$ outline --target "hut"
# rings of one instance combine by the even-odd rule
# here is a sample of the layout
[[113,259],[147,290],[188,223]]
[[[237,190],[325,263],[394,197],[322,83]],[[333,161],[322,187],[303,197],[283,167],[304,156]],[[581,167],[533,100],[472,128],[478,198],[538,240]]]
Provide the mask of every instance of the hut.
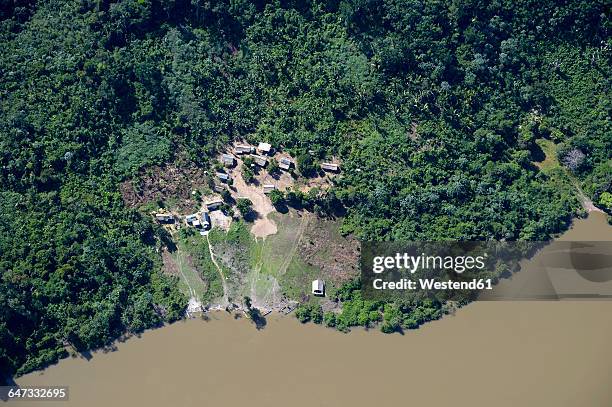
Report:
[[201,219],[202,227],[205,229],[207,229],[211,227],[212,226],[211,221],[211,219],[208,213],[203,211],[201,214]]
[[226,190],[226,189],[223,185],[219,184],[215,184],[213,188],[214,191],[220,193]]
[[322,163],[321,166],[322,169],[326,171],[335,172],[336,172],[339,170],[339,166],[337,164],[331,163]]
[[217,172],[216,174],[217,178],[218,178],[223,182],[228,182],[230,180],[230,176],[228,174],[220,172]]
[[206,203],[206,206],[209,211],[218,209],[223,203],[223,200],[219,199],[215,199]]
[[325,294],[325,284],[323,280],[318,279],[313,281],[312,282],[312,294],[316,296],[324,296]]
[[261,167],[265,167],[267,164],[268,163],[267,158],[262,156],[253,154],[251,156],[254,160],[257,165]]
[[279,160],[279,168],[280,168],[284,170],[290,170],[293,164],[293,162],[287,158],[284,158],[284,157]]
[[257,148],[258,152],[264,154],[268,154],[272,151],[272,147],[271,144],[264,142],[260,142]]
[[174,221],[174,216],[171,214],[156,213],[155,216],[156,220],[161,223],[173,223]]
[[275,185],[271,184],[264,184],[263,186],[263,190],[264,194],[267,194],[271,192],[276,189]]
[[229,154],[223,154],[222,156],[222,160],[223,164],[227,167],[231,167],[235,165],[235,159],[233,155]]
[[249,154],[253,152],[253,147],[249,145],[243,144],[237,144],[234,150],[236,154],[242,155],[243,154]]

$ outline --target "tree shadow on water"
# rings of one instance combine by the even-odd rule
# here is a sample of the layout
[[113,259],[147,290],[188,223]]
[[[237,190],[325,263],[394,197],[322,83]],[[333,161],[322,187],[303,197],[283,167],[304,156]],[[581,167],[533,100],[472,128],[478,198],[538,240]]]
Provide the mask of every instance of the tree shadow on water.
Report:
[[255,325],[257,330],[260,330],[264,328],[267,324],[267,322],[265,318],[261,313],[259,309],[255,308],[250,308],[248,311],[249,318],[252,320]]
[[[14,380],[12,376],[0,376],[0,386],[9,386],[16,389],[21,387],[14,381]],[[9,388],[5,388],[0,390],[0,400],[4,402],[8,402],[10,398],[8,395],[8,393],[10,389]]]

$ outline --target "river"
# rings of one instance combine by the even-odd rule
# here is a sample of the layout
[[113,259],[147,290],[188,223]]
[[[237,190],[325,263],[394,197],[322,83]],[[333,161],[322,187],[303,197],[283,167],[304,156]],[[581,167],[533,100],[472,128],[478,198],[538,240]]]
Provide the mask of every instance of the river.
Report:
[[[612,406],[611,374],[612,370],[612,301],[474,302],[444,318],[403,334],[384,335],[375,330],[356,329],[348,335],[312,324],[302,325],[292,317],[270,316],[266,328],[259,331],[247,320],[237,320],[225,313],[212,313],[208,321],[192,319],[149,331],[116,345],[116,351],[97,352],[88,360],[82,357],[69,358],[40,372],[31,373],[16,380],[19,385],[69,385],[70,401],[50,403],[54,406],[145,406],[149,407],[202,406],[298,407],[303,406],[399,406],[412,405],[435,406]],[[560,238],[566,240],[612,240],[612,230],[601,213],[591,213],[589,218],[575,221],[573,228]]]

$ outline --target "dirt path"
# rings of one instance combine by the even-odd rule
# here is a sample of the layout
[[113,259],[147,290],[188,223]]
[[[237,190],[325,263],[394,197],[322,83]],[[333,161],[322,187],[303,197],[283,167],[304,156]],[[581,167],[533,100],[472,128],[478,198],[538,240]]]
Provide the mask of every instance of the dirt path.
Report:
[[191,285],[187,277],[183,271],[183,257],[180,250],[180,247],[177,247],[177,251],[176,260],[177,268],[179,272],[186,284],[189,291],[190,296],[186,312],[188,317],[193,313],[198,312],[202,310],[202,304],[200,299],[197,294],[195,289]]
[[[253,274],[250,280],[250,286],[249,290],[250,294],[249,295],[254,303],[258,303],[258,298],[257,294],[256,285],[260,275],[261,271],[261,259],[259,259],[257,264],[253,269]],[[262,244],[261,251],[263,252],[266,244],[266,240],[262,238]]]
[[[257,285],[258,281],[260,281],[262,265],[263,264],[259,263],[252,269],[252,273],[249,282],[249,296],[251,299],[253,305],[261,310],[266,310],[279,309],[282,298],[282,291],[277,279],[268,275],[267,279],[272,279],[271,285],[270,289],[266,289],[265,292],[258,294]],[[262,239],[262,252],[264,251],[267,243],[267,239]]]
[[578,196],[584,209],[589,213],[592,212],[599,212],[604,213],[604,211],[599,208],[596,207],[592,201],[583,191],[576,180],[574,180],[574,186],[576,187]]
[[209,239],[208,235],[206,235],[209,251],[211,259],[217,270],[221,278],[223,289],[223,305],[225,306],[229,305],[229,292],[227,284],[226,279],[221,268],[215,259],[215,255],[212,249],[212,246]]
[[177,255],[176,257],[177,267],[188,288],[191,297],[197,301],[200,301],[197,297],[196,292],[193,288],[189,282],[188,278],[186,276],[183,271],[183,258],[181,252],[180,247],[177,246]]
[[299,243],[305,231],[308,224],[308,218],[306,214],[304,214],[301,219],[295,239],[292,245],[279,269],[279,276],[285,273],[292,259],[295,255],[297,251]]

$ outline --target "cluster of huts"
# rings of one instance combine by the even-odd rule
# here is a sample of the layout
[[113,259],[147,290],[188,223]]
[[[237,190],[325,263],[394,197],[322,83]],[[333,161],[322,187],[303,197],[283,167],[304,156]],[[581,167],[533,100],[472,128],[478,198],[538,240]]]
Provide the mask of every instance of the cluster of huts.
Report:
[[[264,142],[260,142],[256,148],[252,146],[244,144],[237,144],[234,150],[235,154],[240,155],[249,155],[254,160],[255,164],[263,168],[267,166],[268,162],[268,156],[274,153],[274,149],[272,148],[271,144]],[[285,169],[290,169],[290,166]],[[286,160],[290,162],[287,158]]]
[[[236,165],[236,156],[248,156],[252,158],[255,165],[264,168],[268,165],[269,162],[268,157],[274,153],[274,150],[270,143],[262,142],[256,147],[246,144],[237,144],[234,149],[234,154],[226,153],[222,154],[221,160],[223,165],[230,168]],[[294,163],[288,158],[284,157],[279,160],[279,168],[288,171],[293,167]],[[231,178],[229,174],[221,171],[216,173],[217,180],[227,184]],[[263,189],[264,193],[269,193],[277,188],[272,184],[264,184]]]
[[[212,224],[209,212],[220,209],[223,204],[223,199],[214,199],[206,203],[206,209],[197,213],[186,215],[184,219],[187,226],[196,228],[203,234],[212,227]],[[173,214],[167,213],[156,213],[155,217],[157,221],[163,224],[171,224],[176,222],[177,220]]]
[[[234,154],[224,153],[221,158],[222,164],[226,167],[232,167],[236,165],[236,156],[250,156],[257,166],[264,168],[268,165],[268,157],[276,152],[271,144],[266,142],[260,142],[257,147],[246,144],[237,144],[234,149]],[[283,157],[279,159],[278,165],[281,170],[289,171],[294,166],[294,162],[289,158]],[[339,168],[338,164],[327,162],[322,162],[321,167],[324,171],[333,172],[338,172]],[[221,171],[216,173],[217,180],[227,184],[231,178],[229,174]],[[276,188],[271,184],[267,184],[263,186],[264,193],[269,193]]]
[[[221,161],[224,166],[230,168],[235,166],[237,161],[235,156],[250,156],[256,165],[265,168],[268,164],[268,159],[275,151],[271,144],[266,142],[260,142],[257,147],[246,144],[237,144],[234,149],[234,154],[228,153],[222,154]],[[185,216],[185,221],[187,225],[200,229],[201,233],[212,226],[208,212],[219,209],[224,202],[220,199],[207,202],[205,211]],[[227,184],[231,181],[231,177],[228,173],[221,171],[216,171],[216,179],[222,183],[216,183],[214,187],[214,191],[219,193],[223,192],[226,188],[223,184]],[[158,222],[165,224],[170,224],[176,221],[174,215],[167,213],[158,213],[154,215]],[[291,170],[295,163],[289,158],[283,157],[279,159],[278,165],[280,169],[287,171]],[[339,168],[338,164],[327,162],[322,162],[321,167],[324,171],[337,172]],[[264,194],[269,194],[277,188],[274,184],[265,184],[262,186]]]
[[198,213],[192,214],[185,216],[185,221],[187,225],[195,228],[199,230],[201,234],[204,234],[206,230],[210,229],[212,225],[211,222],[210,216],[207,211],[203,211]]
[[200,234],[204,235],[206,230],[209,230],[212,226],[210,215],[210,212],[220,209],[224,203],[222,199],[216,198],[205,203],[206,208],[201,212],[186,216],[185,220],[188,226],[192,226],[200,230]]

